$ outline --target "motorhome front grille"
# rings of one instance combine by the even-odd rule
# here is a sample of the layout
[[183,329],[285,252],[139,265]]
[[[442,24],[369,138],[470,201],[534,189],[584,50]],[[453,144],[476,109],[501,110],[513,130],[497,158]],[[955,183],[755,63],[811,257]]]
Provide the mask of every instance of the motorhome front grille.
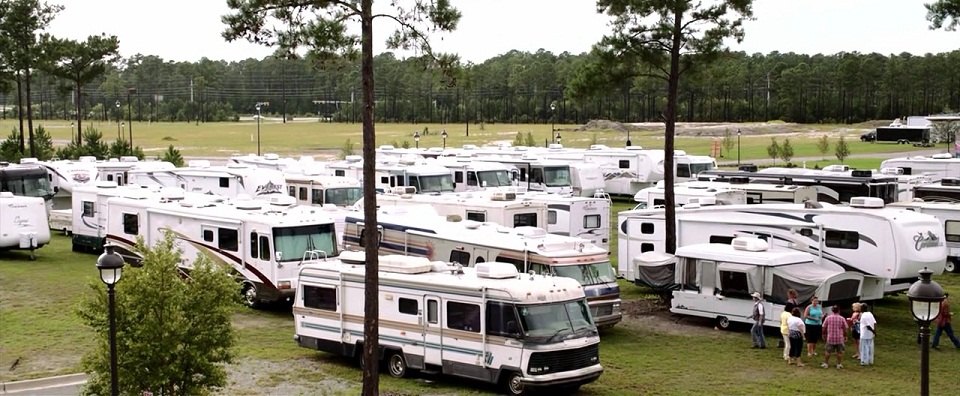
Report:
[[608,316],[613,314],[613,308],[612,304],[605,304],[607,305],[595,306],[590,308],[592,316],[595,318],[604,316]]
[[536,352],[531,354],[528,370],[529,374],[541,374],[562,372],[575,370],[599,364],[599,348],[597,343],[589,346],[576,349],[545,352]]

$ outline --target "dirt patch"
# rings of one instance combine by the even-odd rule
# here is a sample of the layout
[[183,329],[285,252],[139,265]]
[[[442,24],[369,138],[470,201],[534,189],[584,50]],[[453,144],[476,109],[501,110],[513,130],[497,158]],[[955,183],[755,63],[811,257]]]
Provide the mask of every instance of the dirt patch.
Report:
[[346,394],[355,384],[349,381],[331,377],[317,378],[316,373],[307,373],[305,367],[313,366],[314,362],[304,359],[279,362],[256,359],[241,359],[228,367],[228,373],[227,386],[217,393],[223,395],[258,395],[262,394],[281,395],[325,395]]
[[[875,129],[876,123],[865,123],[846,125],[839,127],[810,124],[801,124],[777,121],[764,122],[730,123],[690,122],[677,122],[676,127],[676,136],[693,137],[710,137],[719,138],[728,134],[735,135],[739,131],[742,136],[800,136],[818,138],[823,135],[827,135],[833,138],[841,136],[858,135]],[[623,123],[607,120],[592,120],[582,126],[572,130],[577,131],[612,131],[624,133],[628,131],[635,132],[662,132],[664,127],[663,122]]]
[[716,328],[712,319],[675,315],[670,312],[666,303],[655,299],[626,300],[622,304],[622,310],[624,314],[622,323],[618,325],[652,332],[658,334],[681,335],[685,336],[694,335],[708,336],[719,335],[720,330]]
[[576,131],[613,131],[622,132],[640,130],[635,124],[628,124],[607,120],[591,120],[584,125],[573,130]]

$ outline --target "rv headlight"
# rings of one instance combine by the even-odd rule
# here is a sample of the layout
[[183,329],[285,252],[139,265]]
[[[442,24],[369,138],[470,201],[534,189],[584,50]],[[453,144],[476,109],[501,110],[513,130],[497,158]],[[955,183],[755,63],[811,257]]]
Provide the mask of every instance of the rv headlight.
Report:
[[278,289],[282,289],[280,290],[286,289],[290,289],[291,287],[291,282],[289,281],[279,281],[277,285]]
[[531,374],[545,374],[550,371],[550,367],[548,366],[544,366],[540,367],[530,367],[527,371]]
[[612,310],[614,314],[619,313],[620,313],[621,305],[621,303],[617,302],[616,302],[612,304]]

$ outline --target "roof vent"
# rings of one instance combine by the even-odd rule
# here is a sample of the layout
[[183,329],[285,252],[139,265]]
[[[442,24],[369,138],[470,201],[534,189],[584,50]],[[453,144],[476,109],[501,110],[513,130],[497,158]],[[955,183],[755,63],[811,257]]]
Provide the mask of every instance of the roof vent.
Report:
[[349,155],[344,158],[346,162],[351,163],[361,162],[362,160],[362,156],[358,155]]
[[262,208],[261,203],[257,201],[251,200],[247,201],[239,201],[235,202],[234,206],[238,209],[243,210],[258,210]]
[[512,192],[507,192],[500,191],[494,192],[491,196],[491,201],[511,201],[516,200],[516,193]]
[[20,164],[34,164],[39,163],[39,160],[36,158],[23,158],[20,160]]
[[180,188],[172,187],[170,188],[163,188],[161,191],[161,200],[167,201],[182,200],[184,199],[185,191]]
[[548,149],[551,150],[562,150],[563,148],[562,144],[556,143],[552,143],[548,145]]
[[139,162],[139,159],[135,156],[122,156],[119,158],[119,162]]
[[14,196],[12,192],[4,191],[2,192],[0,192],[0,198],[13,198]]
[[850,207],[863,208],[884,208],[884,203],[883,199],[874,197],[853,197],[850,201]]
[[81,156],[78,158],[78,162],[96,162],[96,157],[94,156]]
[[605,150],[609,149],[609,147],[605,145],[599,144],[592,144],[591,146],[590,144],[589,150]]
[[731,244],[735,250],[748,251],[758,252],[761,251],[767,251],[769,248],[769,244],[765,241],[761,239],[757,238],[749,237],[737,237],[733,239]]
[[517,269],[513,264],[497,262],[486,262],[475,264],[477,278],[500,279],[508,279],[517,277],[519,273]]
[[518,235],[531,238],[541,238],[545,237],[547,233],[544,229],[536,227],[526,226],[522,226],[520,227],[515,227],[514,229]]

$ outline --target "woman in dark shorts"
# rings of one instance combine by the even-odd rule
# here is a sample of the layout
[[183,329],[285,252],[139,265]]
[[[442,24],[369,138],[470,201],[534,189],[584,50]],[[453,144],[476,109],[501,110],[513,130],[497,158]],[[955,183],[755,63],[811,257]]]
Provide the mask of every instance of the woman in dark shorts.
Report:
[[818,299],[815,295],[811,300],[811,303],[806,308],[803,315],[804,323],[806,327],[807,354],[809,358],[817,355],[816,346],[821,338],[823,315],[822,307]]
[[803,346],[803,337],[805,330],[805,325],[803,321],[800,317],[801,313],[799,308],[795,308],[791,311],[792,316],[788,318],[789,344],[789,354],[788,365],[795,364],[799,367],[804,367],[801,358]]

